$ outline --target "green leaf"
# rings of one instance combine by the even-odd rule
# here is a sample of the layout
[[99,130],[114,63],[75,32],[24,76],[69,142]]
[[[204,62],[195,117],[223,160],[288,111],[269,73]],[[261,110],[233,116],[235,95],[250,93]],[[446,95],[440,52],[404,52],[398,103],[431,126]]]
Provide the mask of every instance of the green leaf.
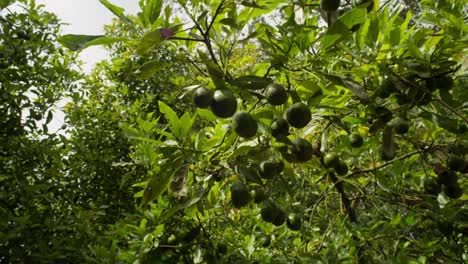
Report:
[[101,38],[105,38],[105,36],[101,35],[83,35],[67,34],[69,35],[64,35],[58,38],[57,39],[58,42],[69,49],[75,51],[77,51],[84,48],[88,43],[94,40]]
[[175,131],[179,130],[179,119],[176,113],[172,108],[162,101],[158,101],[158,104],[160,112],[164,114],[165,117],[168,122],[172,132],[174,133]]
[[459,133],[459,123],[457,120],[453,119],[433,113],[427,112],[421,112],[419,116],[423,118],[432,122],[440,127],[445,129],[453,133]]
[[135,73],[139,80],[140,79],[141,80],[148,79],[154,75],[156,73],[163,68],[164,65],[158,60],[151,60],[151,61],[144,63]]
[[161,31],[160,29],[156,29],[154,30],[146,33],[142,38],[138,47],[137,46],[137,51],[139,54],[143,54],[151,48],[158,44],[163,40],[162,36]]
[[162,9],[163,0],[145,0],[142,7],[142,1],[140,1],[140,7],[142,8],[144,16],[146,20],[149,24],[153,24],[159,17]]
[[354,25],[360,24],[365,22],[366,18],[367,11],[365,7],[360,6],[356,7],[345,13],[335,21],[329,29],[324,35],[322,39],[321,46],[322,49],[326,49],[332,46],[337,44],[352,34],[350,30]]
[[169,218],[175,213],[180,210],[190,207],[195,204],[197,203],[205,196],[207,189],[201,188],[200,188],[196,190],[196,191],[193,198],[191,198],[180,204],[174,207],[162,215],[162,221]]
[[101,3],[102,4],[115,15],[121,19],[125,21],[129,22],[129,20],[124,14],[125,9],[121,7],[115,5],[111,3],[107,0],[99,0]]
[[348,77],[344,79],[336,75],[327,74],[323,75],[329,80],[336,85],[338,85],[344,87],[348,89],[363,102],[367,102],[369,100],[369,96],[366,92],[363,86],[356,82],[352,79]]
[[177,136],[181,138],[186,138],[195,120],[195,117],[191,117],[189,113],[187,112],[180,118],[178,128],[179,126],[179,131]]
[[390,31],[389,36],[389,41],[390,45],[395,46],[399,45],[400,43],[400,39],[401,33],[400,28],[394,28]]
[[349,28],[344,24],[341,21],[337,20],[322,37],[321,46],[322,49],[324,50],[338,43],[347,37],[351,35]]
[[172,177],[172,176],[174,172],[170,173],[170,170],[166,169],[165,170],[161,170],[159,174],[153,175],[150,179],[147,186],[144,191],[141,204],[143,206],[147,205],[147,204],[155,199],[156,199],[165,191],[169,188]]
[[349,11],[340,16],[337,21],[341,22],[349,29],[358,24],[364,23],[366,20],[367,10],[365,6],[359,6],[353,8]]
[[237,26],[236,22],[238,22],[233,18],[224,18],[219,21],[219,23],[230,26],[231,27],[236,28]]
[[49,111],[47,116],[45,124],[49,124],[52,120],[53,119],[53,115],[52,111]]
[[367,20],[359,29],[357,35],[357,41],[356,43],[359,49],[363,49],[364,46],[366,42],[369,37],[368,37],[370,22],[370,20]]
[[251,90],[258,90],[266,88],[268,85],[272,83],[272,80],[270,79],[258,76],[250,75],[245,75],[247,76],[242,76],[235,79],[230,83],[239,87]]
[[0,10],[4,8],[5,8],[10,5],[14,2],[16,1],[14,0],[0,0]]

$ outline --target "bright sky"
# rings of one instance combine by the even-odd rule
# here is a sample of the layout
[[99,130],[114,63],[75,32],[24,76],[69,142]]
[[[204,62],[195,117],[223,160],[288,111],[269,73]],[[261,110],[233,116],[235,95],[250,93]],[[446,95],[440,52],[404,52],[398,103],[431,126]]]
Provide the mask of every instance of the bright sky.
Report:
[[[103,33],[104,24],[110,24],[112,20],[115,16],[97,0],[37,0],[36,3],[44,5],[46,10],[57,15],[62,22],[69,24],[62,27],[62,34],[79,34],[98,35]],[[80,58],[84,63],[83,70],[89,73],[93,67],[95,63],[100,61],[106,58],[108,54],[102,47],[94,46],[85,50],[80,53]],[[48,126],[50,132],[57,131],[62,125],[64,121],[64,114],[61,109],[67,102],[67,100],[61,100],[56,106],[54,113],[54,117],[52,121]],[[125,9],[127,14],[135,15],[139,10],[138,0],[108,0],[112,3]]]
[[[69,24],[63,27],[63,34],[84,34],[95,35],[102,34],[104,25],[111,23],[111,21],[115,16],[98,1],[100,0],[36,0],[37,4],[43,4],[48,11],[54,13],[60,18],[63,23]],[[80,59],[84,61],[84,68],[85,72],[90,72],[94,64],[102,59],[106,58],[107,54],[103,48],[99,47],[91,47],[81,52]],[[127,14],[135,15],[139,10],[138,0],[108,0],[112,3],[125,9]]]

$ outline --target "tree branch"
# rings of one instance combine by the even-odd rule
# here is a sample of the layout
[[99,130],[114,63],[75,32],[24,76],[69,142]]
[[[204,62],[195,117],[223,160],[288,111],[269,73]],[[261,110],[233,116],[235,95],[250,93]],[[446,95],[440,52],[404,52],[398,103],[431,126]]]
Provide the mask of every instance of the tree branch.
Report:
[[367,173],[372,172],[379,169],[386,167],[390,165],[396,161],[402,160],[417,154],[419,154],[422,152],[418,150],[417,150],[404,155],[400,157],[396,158],[381,165],[375,167],[364,169],[354,171],[346,176],[346,178],[359,174]]
[[172,37],[169,39],[174,40],[180,40],[191,41],[202,42],[205,40],[201,39],[190,38],[178,37]]

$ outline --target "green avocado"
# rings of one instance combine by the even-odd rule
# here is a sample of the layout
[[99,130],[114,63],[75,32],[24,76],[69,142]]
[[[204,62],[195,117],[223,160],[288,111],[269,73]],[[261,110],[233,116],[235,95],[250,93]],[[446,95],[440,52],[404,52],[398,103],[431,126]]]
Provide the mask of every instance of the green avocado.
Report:
[[243,183],[239,181],[235,181],[231,186],[231,195],[232,203],[236,208],[240,208],[248,204],[251,199],[251,196],[249,191],[246,185]]
[[271,84],[266,88],[265,93],[265,97],[268,102],[272,105],[280,105],[284,104],[287,100],[288,98],[288,94],[284,87],[282,85],[278,84]]
[[222,118],[227,118],[233,116],[236,111],[237,107],[237,101],[235,97],[231,91],[227,89],[223,89],[221,90],[216,90],[214,93],[212,102],[210,106],[211,110],[215,116]]
[[313,148],[310,142],[302,138],[297,138],[293,140],[292,145],[292,152],[296,158],[298,162],[305,162],[311,159],[313,155]]
[[286,118],[289,123],[292,127],[298,128],[302,128],[306,126],[311,120],[311,112],[307,105],[304,104],[299,102],[294,104],[290,107],[289,108],[286,113]]
[[339,8],[340,4],[340,0],[321,0],[320,3],[320,5],[321,9],[327,12],[331,12],[335,11]]
[[193,95],[193,101],[195,105],[199,108],[206,108],[210,107],[211,104],[213,99],[213,92],[203,87],[201,87],[196,90],[195,91]]
[[245,112],[238,112],[233,116],[231,125],[235,132],[241,137],[245,138],[249,138],[254,137],[258,129],[258,125],[257,122],[249,113]]

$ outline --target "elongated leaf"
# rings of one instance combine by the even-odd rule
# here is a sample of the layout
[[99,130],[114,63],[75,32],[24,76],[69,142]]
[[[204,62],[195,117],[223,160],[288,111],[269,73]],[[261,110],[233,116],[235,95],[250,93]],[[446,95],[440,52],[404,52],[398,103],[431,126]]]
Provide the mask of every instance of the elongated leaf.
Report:
[[152,175],[144,191],[141,204],[143,206],[147,205],[150,202],[156,199],[164,192],[170,187],[170,184],[175,173],[177,173],[182,166],[184,166],[182,156],[181,158],[176,159],[168,164],[163,168],[160,169],[158,173]]
[[161,12],[163,1],[161,0],[145,0],[143,6],[140,4],[142,8],[145,19],[149,24],[153,24],[159,17]]
[[166,170],[165,170],[160,173],[151,177],[145,190],[144,189],[141,205],[144,206],[155,199],[156,199],[165,191],[169,188],[172,177],[173,174]]
[[258,90],[266,88],[268,85],[272,83],[272,79],[264,78],[259,76],[249,75],[245,75],[247,76],[242,76],[237,78],[232,81],[232,84],[237,86],[241,88],[243,88],[251,90]]
[[150,61],[145,63],[134,73],[137,75],[138,79],[148,79],[151,77],[163,67],[163,66],[159,60],[152,60]]
[[333,24],[329,29],[323,36],[321,43],[321,47],[322,49],[326,49],[338,43],[348,36],[352,35],[351,34],[349,28],[344,24],[340,21],[338,20],[333,23]]
[[365,22],[367,12],[366,8],[360,6],[354,8],[340,16],[337,21],[335,21],[329,29],[324,35],[321,43],[322,49],[326,49],[332,46],[337,44],[347,37],[351,35],[350,29],[355,25],[360,24]]
[[339,76],[326,74],[325,77],[333,83],[344,87],[348,89],[362,101],[366,102],[369,100],[369,96],[361,85],[350,78],[343,79]]
[[49,124],[52,120],[53,119],[53,115],[52,111],[49,111],[47,116],[45,124]]
[[111,3],[107,0],[99,0],[101,3],[102,4],[115,15],[121,19],[127,22],[129,22],[129,20],[124,14],[125,9],[121,7],[115,5]]
[[137,52],[141,54],[144,53],[153,47],[159,44],[163,41],[171,37],[174,31],[176,30],[177,26],[170,28],[158,28],[149,32],[146,33],[141,40],[139,45],[137,48]]
[[75,51],[77,51],[83,48],[87,44],[92,41],[100,38],[104,38],[106,36],[100,35],[83,35],[67,34],[69,35],[64,35],[58,38],[57,39],[58,42],[69,49]]
[[181,138],[183,138],[187,137],[190,130],[195,120],[195,118],[190,116],[191,115],[187,112],[180,118],[179,122],[179,126],[178,127],[180,128],[179,133],[181,135],[175,135],[178,136]]
[[193,197],[193,198],[188,199],[182,203],[174,207],[166,212],[162,215],[162,221],[169,218],[175,213],[180,210],[182,210],[191,206],[197,203],[205,196],[208,189],[203,188],[199,188],[195,193]]
[[158,104],[160,112],[163,113],[170,126],[171,130],[173,133],[178,130],[179,124],[179,119],[175,111],[165,103],[162,101],[158,101]]
[[426,112],[422,112],[419,116],[423,118],[432,122],[440,127],[445,129],[453,133],[459,133],[459,122],[456,120],[443,116],[434,113]]
[[353,8],[349,11],[345,13],[337,19],[340,21],[349,29],[358,24],[364,23],[366,20],[367,9],[363,6],[359,6]]

